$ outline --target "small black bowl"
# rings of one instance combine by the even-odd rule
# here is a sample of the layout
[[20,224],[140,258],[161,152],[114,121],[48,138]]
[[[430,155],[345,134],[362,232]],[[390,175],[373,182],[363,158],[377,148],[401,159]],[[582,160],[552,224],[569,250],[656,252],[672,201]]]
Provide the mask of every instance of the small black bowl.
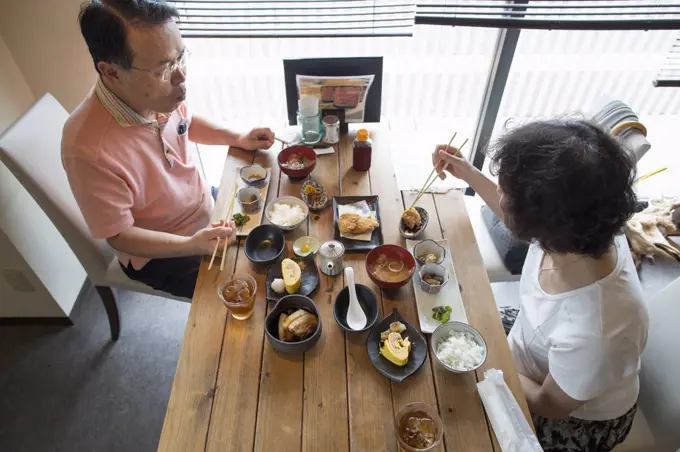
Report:
[[[310,298],[296,294],[283,297],[275,306],[265,319],[265,331],[267,338],[275,350],[281,353],[288,354],[301,354],[312,348],[318,341],[322,333],[322,323],[317,309],[314,303]],[[298,309],[303,309],[317,316],[318,320],[318,326],[315,332],[308,338],[302,341],[296,342],[286,342],[279,340],[278,331],[278,322],[281,314],[295,311]]]
[[[285,251],[285,238],[283,233],[278,227],[267,224],[261,225],[253,229],[247,236],[244,249],[246,256],[252,263],[257,264],[271,265],[279,260]],[[266,241],[270,241],[271,245],[263,245]]]
[[360,305],[366,315],[367,323],[363,329],[359,330],[351,329],[346,322],[347,312],[349,304],[349,287],[343,288],[336,297],[334,305],[334,317],[337,323],[346,331],[353,333],[366,331],[373,327],[378,320],[379,312],[377,299],[374,293],[367,286],[360,284],[356,284],[357,297]]

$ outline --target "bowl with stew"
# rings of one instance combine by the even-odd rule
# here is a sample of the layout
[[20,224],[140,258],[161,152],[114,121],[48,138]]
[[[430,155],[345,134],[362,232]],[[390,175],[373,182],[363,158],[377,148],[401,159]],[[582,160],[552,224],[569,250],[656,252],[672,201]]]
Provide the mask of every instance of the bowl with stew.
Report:
[[416,269],[416,262],[413,256],[407,249],[397,245],[388,244],[377,247],[370,251],[366,258],[366,266],[367,272],[371,280],[379,287],[385,289],[397,289],[408,283],[411,279]]
[[293,179],[301,179],[310,175],[316,166],[317,157],[314,149],[308,146],[299,145],[295,145],[286,148],[281,151],[278,156],[278,165],[281,171]]

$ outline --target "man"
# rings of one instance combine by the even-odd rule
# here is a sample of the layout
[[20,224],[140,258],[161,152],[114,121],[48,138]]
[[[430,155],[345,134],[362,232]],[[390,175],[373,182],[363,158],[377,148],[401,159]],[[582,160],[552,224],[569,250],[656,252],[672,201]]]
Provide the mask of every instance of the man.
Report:
[[94,0],[82,6],[79,18],[81,30],[100,77],[93,90],[71,116],[64,127],[62,146],[62,160],[73,192],[93,237],[105,239],[116,251],[123,271],[131,278],[177,296],[192,298],[202,255],[212,254],[217,239],[232,237],[233,223],[209,224],[214,204],[209,189],[199,174],[188,141],[204,144],[236,146],[249,150],[268,149],[273,144],[274,136],[270,129],[255,129],[244,135],[233,133],[189,111],[185,103],[186,62],[189,54],[175,22],[178,10],[162,1],[142,0]]

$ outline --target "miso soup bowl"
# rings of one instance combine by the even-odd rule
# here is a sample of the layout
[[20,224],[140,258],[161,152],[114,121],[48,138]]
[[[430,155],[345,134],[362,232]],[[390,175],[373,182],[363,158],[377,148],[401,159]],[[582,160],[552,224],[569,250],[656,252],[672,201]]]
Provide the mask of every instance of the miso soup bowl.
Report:
[[[416,269],[416,262],[413,256],[407,249],[397,245],[387,244],[376,247],[370,251],[366,258],[366,270],[371,280],[379,287],[385,289],[397,289],[408,283],[411,279]],[[389,259],[402,261],[409,271],[407,275],[404,279],[397,281],[387,281],[380,279],[370,270],[374,265],[379,256],[383,254]]]

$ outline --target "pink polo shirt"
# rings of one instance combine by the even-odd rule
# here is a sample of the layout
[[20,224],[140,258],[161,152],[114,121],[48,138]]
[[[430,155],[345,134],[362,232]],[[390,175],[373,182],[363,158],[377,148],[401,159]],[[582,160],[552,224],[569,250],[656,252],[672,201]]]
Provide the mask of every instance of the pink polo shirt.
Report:
[[[134,225],[141,228],[187,236],[208,225],[214,204],[207,185],[201,177],[195,163],[197,159],[187,138],[192,116],[184,103],[169,115],[158,116],[157,121],[149,121],[138,115],[98,81],[92,92],[72,113],[64,128],[62,142],[62,161],[72,190],[93,238],[106,239],[117,235]],[[125,267],[130,261],[135,269],[141,268],[150,260],[118,252],[118,258]]]

